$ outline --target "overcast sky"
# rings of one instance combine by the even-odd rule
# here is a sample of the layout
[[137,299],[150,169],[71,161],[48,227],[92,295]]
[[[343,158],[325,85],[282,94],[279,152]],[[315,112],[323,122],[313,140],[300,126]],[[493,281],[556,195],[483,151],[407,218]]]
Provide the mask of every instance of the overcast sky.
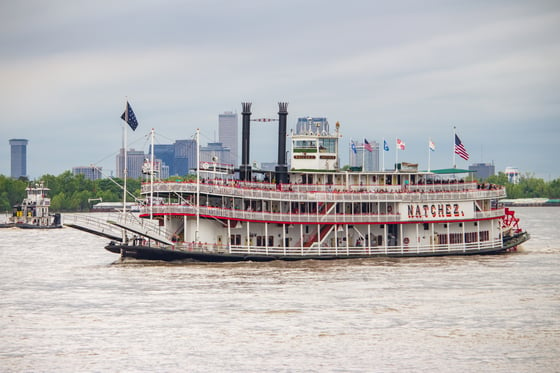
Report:
[[[457,167],[465,167],[474,162],[493,162],[499,172],[509,165],[547,180],[560,178],[560,1],[391,1],[257,0],[213,1],[161,0],[107,1],[0,1],[0,174],[10,175],[10,138],[28,138],[28,173],[33,179],[47,173],[57,175],[76,166],[95,164],[107,171],[115,170],[115,156],[122,143],[122,113],[128,97],[139,121],[139,128],[128,136],[130,148],[149,150],[146,135],[155,127],[158,144],[191,137],[199,126],[205,143],[215,139],[219,114],[225,111],[241,111],[241,101],[253,101],[253,117],[277,117],[279,100],[289,102],[288,127],[294,128],[298,117],[325,116],[331,124],[341,122],[343,164],[348,163],[348,144],[351,139],[383,142],[387,138],[392,150],[386,154],[386,166],[395,159],[394,142],[397,136],[406,143],[406,150],[398,154],[399,161],[418,162],[421,168],[427,168],[429,137],[437,146],[431,157],[432,169],[453,166],[453,125],[472,158],[467,162],[457,158]],[[263,162],[276,161],[276,124],[254,124],[250,159]]]

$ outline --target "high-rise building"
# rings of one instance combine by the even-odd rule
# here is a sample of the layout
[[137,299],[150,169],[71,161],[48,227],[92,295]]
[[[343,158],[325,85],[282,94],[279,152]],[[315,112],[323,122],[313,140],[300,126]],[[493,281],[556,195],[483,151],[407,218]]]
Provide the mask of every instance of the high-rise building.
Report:
[[200,152],[200,162],[208,162],[222,164],[232,164],[229,162],[224,162],[223,160],[230,160],[230,148],[224,147],[222,143],[218,142],[213,143],[208,143],[208,145],[204,147],[201,147]]
[[491,176],[495,175],[495,168],[494,164],[488,163],[476,163],[469,166],[469,171],[474,171],[474,175],[477,179],[482,180],[489,178]]
[[[171,175],[177,175],[173,167],[174,163],[175,152],[175,148],[173,144],[154,144],[154,158],[159,159],[163,162],[163,166],[168,166],[168,177]],[[162,173],[163,175],[163,170]]]
[[315,133],[319,132],[320,133],[329,133],[329,124],[326,117],[302,117],[298,119],[296,126],[296,134]]
[[219,115],[219,142],[222,143],[224,148],[230,148],[229,159],[223,159],[221,163],[228,163],[237,166],[238,164],[238,117],[237,113],[230,112],[226,112]]
[[171,175],[170,176],[169,166],[164,163],[162,163],[162,161],[158,159],[157,162],[160,162],[160,173],[159,175],[160,179],[166,179],[170,177]]
[[11,148],[11,177],[16,179],[22,177],[27,177],[27,149],[28,139],[10,139],[9,141]]
[[364,143],[360,143],[357,141],[353,141],[355,147],[352,147],[352,141],[350,144],[350,167],[362,167],[362,171],[379,171],[380,169],[379,157],[380,153],[380,144],[375,141],[371,141],[370,144],[372,151],[368,150]]
[[81,166],[79,167],[74,167],[72,168],[72,172],[74,176],[81,174],[87,179],[92,180],[102,179],[102,167],[85,166]]
[[170,176],[183,176],[187,174],[196,167],[196,141],[191,139],[186,140],[176,140],[174,144],[154,144],[154,158],[161,161],[161,178],[166,178]]
[[196,167],[197,158],[196,149],[196,141],[192,139],[186,140],[176,140],[174,144],[174,160],[173,165],[174,175],[182,176],[187,175],[190,171]]
[[[142,167],[147,156],[143,151],[138,151],[133,149],[127,150],[127,178],[136,179],[142,177]],[[125,149],[121,148],[119,153],[116,158],[116,171],[117,177],[122,178],[124,177],[124,150]]]

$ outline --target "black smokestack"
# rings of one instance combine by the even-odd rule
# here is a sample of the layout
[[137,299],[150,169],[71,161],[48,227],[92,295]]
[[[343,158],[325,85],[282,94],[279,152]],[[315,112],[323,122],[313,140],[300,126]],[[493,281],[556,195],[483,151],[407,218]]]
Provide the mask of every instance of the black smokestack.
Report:
[[283,184],[288,183],[288,177],[286,157],[287,116],[288,113],[287,110],[288,103],[284,102],[278,103],[279,107],[279,116],[278,149],[278,164],[275,169],[276,173],[276,184]]
[[245,181],[251,181],[252,175],[250,161],[250,126],[251,106],[251,102],[243,102],[242,105],[242,163],[240,167],[240,180]]

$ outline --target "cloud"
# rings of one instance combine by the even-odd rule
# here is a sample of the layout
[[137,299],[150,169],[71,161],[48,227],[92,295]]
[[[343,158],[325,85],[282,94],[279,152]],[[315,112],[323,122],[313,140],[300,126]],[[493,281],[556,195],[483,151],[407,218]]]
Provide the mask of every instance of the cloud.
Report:
[[[140,131],[154,127],[170,138],[187,138],[199,126],[212,138],[216,131],[218,114],[227,110],[240,110],[240,101],[253,101],[254,116],[276,116],[278,101],[289,101],[289,125],[300,116],[327,116],[333,125],[340,119],[345,140],[366,136],[376,140],[405,133],[418,139],[407,141],[409,157],[424,157],[424,138],[431,135],[439,143],[446,142],[451,124],[458,126],[466,143],[513,143],[537,125],[547,129],[559,122],[560,10],[554,2],[470,2],[442,3],[438,1],[389,3],[375,2],[326,3],[318,1],[258,2],[247,0],[235,3],[186,1],[93,3],[33,2],[0,4],[0,138],[31,137],[34,150],[42,146],[41,152],[54,142],[75,143],[80,151],[71,159],[85,165],[119,149],[119,141],[113,140],[127,96],[140,119]],[[269,135],[270,127],[255,127],[259,140],[252,154],[258,159],[271,160],[275,157],[275,139]],[[69,160],[49,160],[47,156],[41,168],[73,166]],[[42,145],[35,135],[47,128],[50,144]],[[489,127],[501,132],[497,141],[485,132]],[[534,136],[531,141],[551,141]],[[85,130],[88,142],[82,142]],[[7,170],[5,161],[0,170]]]

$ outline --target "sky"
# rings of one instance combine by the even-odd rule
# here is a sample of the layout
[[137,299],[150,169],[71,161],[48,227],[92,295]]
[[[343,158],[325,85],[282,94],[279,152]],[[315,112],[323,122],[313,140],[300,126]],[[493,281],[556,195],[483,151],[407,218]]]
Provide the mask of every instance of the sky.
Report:
[[[21,0],[0,2],[0,174],[10,175],[10,138],[28,138],[27,170],[31,179],[46,174],[57,175],[74,167],[96,164],[108,174],[115,169],[115,157],[123,141],[122,113],[128,99],[140,124],[135,132],[128,131],[128,146],[148,152],[150,129],[155,128],[157,143],[171,143],[178,139],[190,139],[200,127],[203,144],[216,140],[219,114],[228,111],[241,112],[241,102],[252,102],[253,118],[277,118],[278,102],[288,102],[288,128],[294,128],[298,117],[327,117],[332,127],[340,121],[342,164],[348,164],[348,145],[351,140],[388,141],[391,149],[385,156],[386,167],[395,160],[395,138],[403,139],[407,149],[398,153],[398,161],[418,163],[421,170],[428,167],[428,139],[437,145],[430,158],[431,168],[445,168],[453,165],[453,127],[471,156],[468,162],[456,157],[457,167],[466,168],[474,162],[494,163],[497,172],[511,166],[526,174],[548,180],[559,178],[558,150],[560,146],[560,1],[467,1],[287,0],[279,1],[257,0],[215,1],[164,0],[104,1]],[[277,155],[277,130],[275,122],[254,124],[251,129],[251,159],[260,162],[275,162]]]

